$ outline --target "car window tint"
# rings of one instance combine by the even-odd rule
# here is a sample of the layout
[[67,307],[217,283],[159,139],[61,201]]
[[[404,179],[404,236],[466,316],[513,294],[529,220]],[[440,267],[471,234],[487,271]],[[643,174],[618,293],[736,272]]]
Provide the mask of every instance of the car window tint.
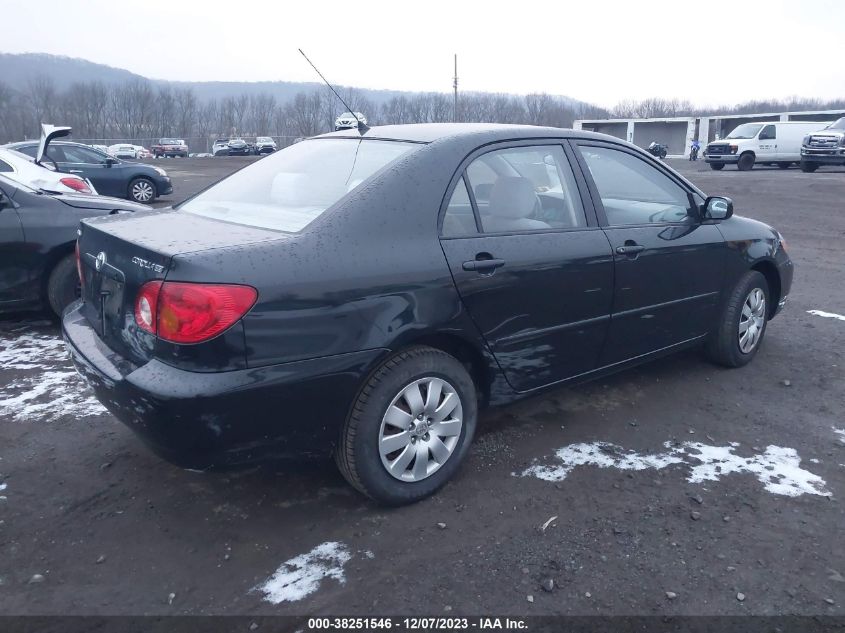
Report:
[[0,172],[10,172],[14,171],[12,167],[9,164],[2,160],[0,160]]
[[461,177],[454,190],[444,216],[442,231],[443,237],[474,235],[478,233],[473,211],[464,178]]
[[475,195],[483,232],[517,232],[548,229],[570,229],[587,226],[584,210],[571,167],[561,147],[556,145],[544,145],[503,149],[484,154],[471,163],[466,174]]
[[776,127],[773,125],[766,125],[761,131],[758,138],[760,140],[772,140],[776,139]]
[[65,158],[65,162],[85,164],[99,164],[103,161],[96,152],[85,148],[74,146],[66,145],[61,147],[63,149]]
[[37,146],[33,145],[28,146],[16,147],[15,146],[14,150],[23,153],[31,157],[31,158],[35,158],[37,153]]
[[654,224],[691,221],[690,200],[687,191],[659,170],[645,161],[624,151],[598,147],[581,147],[580,149],[599,192],[609,225]]
[[339,200],[364,182],[379,170],[421,146],[413,143],[364,139],[314,139],[298,143],[275,153],[233,174],[177,207],[179,210],[217,219],[287,232],[299,232]]
[[63,162],[67,162],[63,149],[63,147],[51,144],[47,146],[46,152],[46,156],[54,161],[58,163]]

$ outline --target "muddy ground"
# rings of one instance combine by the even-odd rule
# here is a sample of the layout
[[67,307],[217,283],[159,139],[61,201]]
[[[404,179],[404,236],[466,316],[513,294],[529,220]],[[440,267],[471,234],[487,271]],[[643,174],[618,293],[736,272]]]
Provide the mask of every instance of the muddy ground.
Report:
[[[704,163],[672,162],[708,193],[732,196],[738,213],[771,223],[783,233],[798,267],[787,309],[770,324],[763,347],[752,365],[735,371],[715,367],[691,351],[581,387],[561,389],[512,407],[483,413],[474,449],[459,476],[436,496],[411,507],[386,511],[352,492],[330,463],[279,464],[238,472],[207,474],[183,471],[159,460],[93,400],[66,360],[54,326],[34,315],[15,315],[0,321],[0,614],[702,614],[845,614],[845,370],[845,320],[807,313],[812,310],[845,316],[845,170],[824,169],[814,174],[770,169],[710,171]],[[171,203],[252,159],[170,159],[165,165],[177,185]]]

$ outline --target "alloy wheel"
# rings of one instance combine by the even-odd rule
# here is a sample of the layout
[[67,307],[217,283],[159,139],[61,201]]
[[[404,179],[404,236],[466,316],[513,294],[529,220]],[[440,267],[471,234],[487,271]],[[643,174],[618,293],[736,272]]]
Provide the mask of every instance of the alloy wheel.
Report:
[[753,288],[745,299],[740,317],[738,331],[738,341],[740,349],[744,354],[749,354],[755,349],[761,337],[766,319],[766,298],[764,292],[759,288]]
[[152,185],[148,181],[141,180],[133,184],[131,193],[134,200],[138,202],[148,202],[152,199],[154,194]]
[[461,401],[458,393],[450,383],[438,377],[426,377],[414,381],[406,386],[394,397],[382,419],[378,438],[381,461],[388,473],[395,478],[407,482],[417,482],[429,477],[445,464],[457,447],[463,426],[463,414]]

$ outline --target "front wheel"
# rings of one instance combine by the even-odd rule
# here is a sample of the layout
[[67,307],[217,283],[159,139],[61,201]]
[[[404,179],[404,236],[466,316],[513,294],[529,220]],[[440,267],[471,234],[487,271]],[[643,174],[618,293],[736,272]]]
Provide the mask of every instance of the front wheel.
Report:
[[738,161],[737,166],[739,171],[747,171],[752,169],[755,163],[755,156],[752,152],[748,152],[741,155]]
[[400,505],[416,502],[434,493],[455,474],[466,456],[475,431],[477,412],[477,399],[475,386],[467,370],[457,359],[442,351],[428,347],[414,347],[394,355],[384,362],[367,381],[353,405],[335,453],[336,462],[342,474],[353,487],[378,502],[388,505]]
[[817,164],[805,162],[801,162],[800,167],[802,172],[809,173],[815,172],[819,166]]
[[725,165],[724,163],[716,163],[712,162],[710,163],[709,164],[711,169],[714,170],[718,171],[723,169]]
[[70,254],[61,259],[51,271],[47,281],[46,293],[47,303],[51,311],[55,316],[60,317],[66,307],[80,296],[80,283],[74,255]]
[[739,280],[722,308],[717,327],[711,334],[705,346],[705,350],[709,358],[716,363],[729,367],[740,367],[750,362],[756,354],[763,339],[768,321],[770,294],[768,284],[764,276],[756,271],[748,271]]
[[156,186],[150,179],[138,177],[132,180],[129,185],[128,190],[128,197],[135,202],[146,204],[152,202],[157,196]]

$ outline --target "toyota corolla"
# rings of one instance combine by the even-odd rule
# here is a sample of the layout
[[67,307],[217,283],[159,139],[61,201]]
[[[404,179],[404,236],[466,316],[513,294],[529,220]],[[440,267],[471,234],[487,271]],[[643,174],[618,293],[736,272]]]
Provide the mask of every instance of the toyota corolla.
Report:
[[78,245],[83,298],[64,314],[64,335],[76,364],[105,406],[164,458],[186,467],[211,468],[290,454],[332,454],[349,484],[383,504],[408,503],[430,495],[453,476],[468,454],[480,408],[506,404],[560,385],[597,377],[685,348],[702,347],[711,359],[730,368],[747,364],[759,350],[768,323],[785,303],[794,271],[781,234],[765,224],[734,215],[730,199],[707,196],[680,175],[632,145],[607,136],[563,129],[479,124],[429,124],[344,130],[300,142],[246,167],[173,209],[83,220]]

